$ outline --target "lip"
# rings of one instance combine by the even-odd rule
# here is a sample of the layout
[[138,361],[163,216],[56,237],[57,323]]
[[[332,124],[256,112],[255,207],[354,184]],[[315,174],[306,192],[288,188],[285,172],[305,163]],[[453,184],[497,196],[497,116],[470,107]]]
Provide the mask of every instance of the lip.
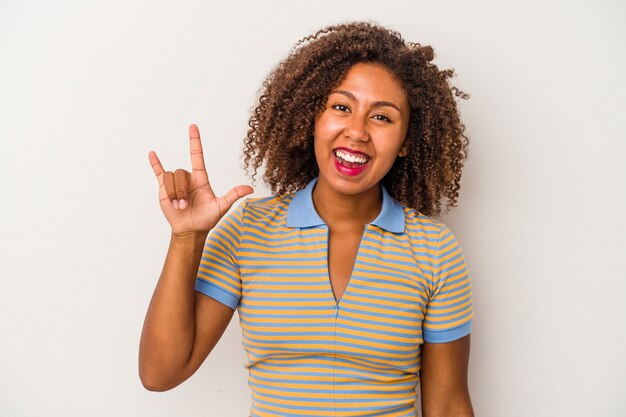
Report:
[[361,155],[367,157],[369,160],[371,157],[369,155],[363,152],[355,150],[345,147],[338,147],[333,150],[333,154],[334,153],[338,150],[341,150],[354,155]]
[[[337,158],[336,154],[333,151],[333,159],[336,170],[341,174],[346,176],[353,177],[358,175],[364,171],[369,165],[369,161],[362,165],[354,168],[349,168],[342,165]],[[356,151],[352,151],[347,148],[337,148],[356,155],[363,155],[369,158],[367,154],[360,152]]]

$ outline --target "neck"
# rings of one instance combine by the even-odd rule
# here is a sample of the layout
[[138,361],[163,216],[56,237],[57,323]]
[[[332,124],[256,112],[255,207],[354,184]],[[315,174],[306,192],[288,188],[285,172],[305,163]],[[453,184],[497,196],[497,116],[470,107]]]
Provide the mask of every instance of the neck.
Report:
[[339,227],[344,228],[356,227],[360,228],[374,220],[380,212],[382,207],[382,194],[379,186],[374,187],[362,193],[355,195],[345,195],[334,192],[318,182],[313,192],[313,201],[316,211],[329,227],[334,228]]

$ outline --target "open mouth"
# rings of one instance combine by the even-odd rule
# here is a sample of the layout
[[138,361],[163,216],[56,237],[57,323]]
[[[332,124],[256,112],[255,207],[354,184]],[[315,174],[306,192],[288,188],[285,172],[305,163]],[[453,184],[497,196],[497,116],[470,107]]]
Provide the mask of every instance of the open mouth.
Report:
[[357,154],[352,153],[347,151],[343,149],[335,149],[334,153],[338,162],[343,166],[347,168],[358,168],[362,167],[367,164],[370,159],[367,155],[361,153]]

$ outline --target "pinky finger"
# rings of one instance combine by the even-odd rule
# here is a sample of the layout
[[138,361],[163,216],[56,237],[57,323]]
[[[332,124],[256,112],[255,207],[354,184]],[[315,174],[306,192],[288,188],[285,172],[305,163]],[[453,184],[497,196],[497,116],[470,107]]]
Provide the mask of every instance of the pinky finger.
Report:
[[149,154],[149,161],[152,167],[154,174],[161,179],[160,177],[164,172],[164,170],[160,161],[155,151],[150,151]]

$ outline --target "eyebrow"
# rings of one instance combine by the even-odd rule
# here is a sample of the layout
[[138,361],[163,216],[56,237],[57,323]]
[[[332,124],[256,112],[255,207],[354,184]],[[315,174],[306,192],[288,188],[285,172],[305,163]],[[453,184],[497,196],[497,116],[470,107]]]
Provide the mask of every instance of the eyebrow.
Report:
[[[383,106],[387,106],[391,107],[395,109],[399,112],[401,112],[400,108],[395,104],[391,102],[385,101],[379,101],[374,103],[374,106],[377,107]],[[356,98],[351,92],[344,90],[334,90],[330,93],[332,94],[336,94],[335,93],[344,95],[353,100],[356,100]]]

